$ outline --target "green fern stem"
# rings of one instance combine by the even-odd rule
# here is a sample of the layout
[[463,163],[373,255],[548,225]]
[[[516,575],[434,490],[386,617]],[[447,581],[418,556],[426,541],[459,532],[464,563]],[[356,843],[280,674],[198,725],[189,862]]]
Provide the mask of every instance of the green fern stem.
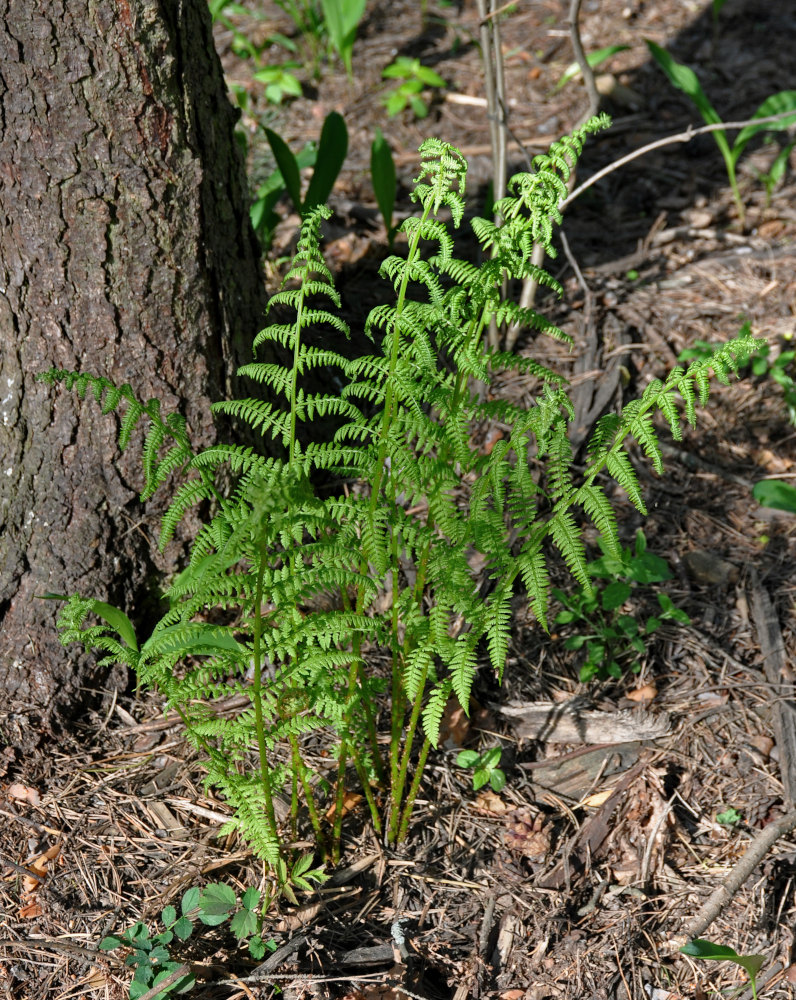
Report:
[[[393,380],[398,361],[400,322],[405,303],[411,267],[417,256],[422,227],[431,212],[432,204],[430,200],[425,206],[420,224],[416,228],[409,249],[396,305],[390,350],[390,362],[386,380],[384,406],[379,433],[379,444],[367,516],[370,520],[374,518],[381,494],[388,446],[389,432],[393,417],[394,391]],[[333,841],[333,852],[339,854],[342,829],[342,815],[345,792],[345,768],[349,750],[347,734],[344,730],[339,753]],[[349,670],[344,718],[349,721],[360,678],[361,658],[361,640],[357,634],[354,638],[352,660]],[[365,586],[362,582],[357,589],[356,613],[361,614],[364,608]],[[364,552],[360,564],[360,571],[363,578],[368,574],[368,555]]]
[[270,778],[262,703],[262,651],[261,647],[262,629],[262,616],[263,582],[266,565],[264,546],[259,548],[259,559],[254,598],[254,617],[253,640],[254,675],[252,689],[255,713],[255,725],[260,764],[260,776],[266,808],[266,821],[274,841],[278,841],[278,826],[275,813]]
[[[413,704],[409,722],[404,733],[404,748],[398,768],[397,780],[391,789],[391,809],[389,833],[389,838],[392,843],[396,843],[398,839],[404,788],[415,735],[421,715],[423,702],[423,695],[429,667],[425,667],[422,673],[421,680],[418,686],[418,692]],[[421,752],[421,759],[418,763],[416,774],[416,779],[419,783],[425,761]]]
[[414,775],[403,809],[395,843],[400,844],[405,840],[408,830],[409,821],[419,789],[431,744],[427,736],[422,745]]

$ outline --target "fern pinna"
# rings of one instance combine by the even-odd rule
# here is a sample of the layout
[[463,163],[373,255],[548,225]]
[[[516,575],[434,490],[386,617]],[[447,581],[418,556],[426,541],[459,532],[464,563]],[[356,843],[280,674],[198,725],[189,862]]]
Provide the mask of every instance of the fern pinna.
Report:
[[[141,647],[109,606],[74,597],[61,615],[62,641],[79,640],[133,666],[141,682],[158,687],[181,713],[191,739],[206,752],[208,781],[221,789],[236,811],[232,823],[285,882],[274,796],[286,795],[293,833],[303,801],[320,842],[324,833],[315,800],[335,783],[332,852],[339,847],[347,770],[355,770],[377,830],[383,826],[373,787],[388,787],[386,837],[395,843],[404,837],[430,748],[437,743],[443,710],[453,694],[466,709],[482,643],[499,678],[508,650],[512,594],[520,584],[540,625],[548,628],[548,559],[556,549],[581,585],[590,588],[582,534],[582,514],[595,525],[609,551],[619,552],[618,529],[604,483],[611,476],[643,513],[643,496],[625,447],[635,440],[659,473],[663,466],[653,416],[660,411],[677,439],[682,415],[693,424],[696,401],[706,402],[711,371],[722,381],[757,347],[747,336],[647,387],[642,397],[599,421],[589,444],[586,470],[576,471],[567,427],[574,415],[563,377],[534,360],[491,349],[483,336],[491,321],[519,323],[565,341],[568,337],[540,315],[503,299],[505,281],[532,277],[561,293],[556,281],[531,261],[536,243],[553,255],[551,240],[567,178],[588,135],[608,124],[601,115],[535,159],[530,173],[514,176],[496,210],[500,223],[475,218],[471,225],[486,258],[480,266],[455,258],[452,231],[463,219],[466,164],[458,149],[438,140],[424,141],[414,195],[420,212],[405,222],[406,255],[385,260],[381,273],[395,288],[394,304],[373,309],[364,331],[374,340],[374,353],[350,361],[334,348],[349,333],[319,243],[323,206],[307,215],[292,268],[270,306],[292,312],[292,322],[272,322],[254,342],[277,344],[291,356],[289,364],[250,363],[241,372],[263,384],[267,398],[220,402],[214,408],[281,442],[286,456],[275,459],[234,443],[193,454],[182,423],[98,377],[53,371],[42,377],[97,395],[106,413],[125,403],[120,443],[144,417],[150,422],[145,448],[146,497],[176,469],[185,476],[163,521],[162,545],[190,507],[207,500],[213,513],[194,541],[190,563],[166,591],[171,608]],[[534,376],[540,390],[526,409],[478,390],[507,368]],[[334,740],[336,776],[317,774],[305,760],[306,735],[320,728]],[[345,383],[340,393],[313,393],[302,384],[308,371],[336,367]],[[511,429],[487,455],[470,444],[474,425],[497,420]],[[390,719],[389,756],[383,761],[377,737],[380,713],[386,702]],[[221,698],[243,694],[250,705],[230,719],[216,710]],[[338,424],[332,440],[311,440],[312,425],[333,415]],[[475,566],[487,564],[490,593],[482,598]],[[308,329],[326,331],[323,349],[305,343]],[[530,471],[529,449],[547,469],[541,481]],[[317,610],[318,596],[336,594],[336,609]],[[235,474],[232,492],[221,490],[223,466]],[[85,625],[91,612],[105,624]]]

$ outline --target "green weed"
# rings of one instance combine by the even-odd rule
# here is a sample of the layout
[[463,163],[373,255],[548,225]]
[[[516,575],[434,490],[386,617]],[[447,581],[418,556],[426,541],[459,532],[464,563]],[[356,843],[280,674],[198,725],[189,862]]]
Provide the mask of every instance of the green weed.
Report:
[[[245,942],[252,958],[260,961],[268,951],[276,950],[273,940],[264,941],[262,935],[263,918],[260,892],[253,888],[246,889],[239,901],[231,886],[214,882],[203,889],[191,888],[182,896],[179,915],[173,905],[164,906],[160,919],[164,929],[153,936],[144,922],[138,922],[122,934],[105,936],[99,944],[101,950],[110,951],[120,948],[130,949],[124,964],[135,971],[129,987],[129,1000],[136,1000],[181,969],[183,964],[173,958],[170,948],[176,942],[185,943],[194,932],[197,919],[202,925],[216,927],[229,920],[231,932],[239,942]],[[169,995],[189,992],[195,984],[195,977],[187,970],[183,976],[175,979],[156,995],[155,1000],[163,1000]],[[304,871],[304,881],[309,874],[317,881],[321,873]]]
[[[463,222],[466,163],[458,149],[437,139],[424,141],[413,197],[419,209],[400,228],[407,241],[405,256],[387,258],[380,272],[395,290],[393,302],[374,308],[365,327],[373,353],[350,360],[335,348],[349,332],[318,240],[325,207],[307,208],[293,265],[269,307],[269,324],[254,340],[254,350],[280,345],[289,361],[251,361],[239,373],[263,386],[255,397],[214,403],[213,412],[244,422],[274,444],[270,455],[233,442],[194,452],[181,414],[162,415],[158,400],[140,402],[130,388],[96,375],[52,369],[39,379],[95,398],[105,414],[119,411],[119,445],[126,448],[139,421],[148,425],[143,451],[144,502],[174,474],[180,483],[162,522],[160,545],[167,545],[187,510],[205,515],[187,566],[165,590],[169,609],[145,639],[137,637],[128,617],[114,620],[90,598],[71,596],[58,619],[62,641],[102,651],[101,664],[127,663],[142,685],[161,691],[203,756],[207,784],[219,790],[235,812],[221,834],[237,831],[269,866],[273,894],[310,877],[307,858],[292,859],[277,822],[273,799],[285,792],[291,841],[300,821],[312,825],[319,847],[328,841],[318,806],[332,798],[331,856],[339,857],[346,788],[356,777],[375,829],[393,843],[404,840],[430,751],[438,744],[442,714],[452,696],[467,708],[483,650],[500,680],[509,648],[513,594],[521,586],[541,627],[548,628],[549,560],[557,553],[589,597],[593,586],[582,537],[582,515],[597,527],[607,559],[637,575],[645,553],[623,554],[605,480],[614,478],[642,514],[647,510],[626,447],[634,440],[660,474],[664,469],[653,417],[660,410],[676,440],[709,394],[710,370],[723,382],[760,344],[743,336],[701,361],[650,382],[641,397],[600,419],[590,439],[585,467],[576,466],[567,428],[574,415],[563,377],[538,361],[488,347],[484,338],[491,321],[521,323],[562,341],[570,339],[546,318],[503,298],[503,285],[531,276],[560,293],[559,283],[531,260],[537,242],[553,255],[552,236],[570,172],[589,134],[608,125],[602,115],[535,158],[530,172],[516,175],[495,210],[501,222],[472,219],[481,264],[455,258],[452,230]],[[510,403],[488,388],[506,370],[535,379],[536,397],[528,407]],[[303,754],[303,736],[326,740],[335,772],[315,771]],[[487,454],[473,443],[473,429],[497,421],[510,430]],[[244,695],[249,704],[232,718],[217,708],[230,695]],[[385,755],[378,737],[381,712],[390,735]],[[492,591],[481,597],[482,565],[488,566]]]
[[637,672],[641,665],[634,657],[645,653],[649,637],[665,619],[688,625],[690,620],[683,610],[676,608],[666,593],[658,593],[659,612],[642,620],[637,615],[621,612],[633,594],[634,585],[649,585],[670,579],[672,574],[666,561],[647,550],[644,533],[638,530],[633,550],[623,547],[620,553],[605,551],[602,557],[586,565],[591,579],[608,581],[596,590],[581,587],[569,595],[557,588],[552,593],[565,607],[554,619],[556,624],[577,626],[579,630],[564,641],[564,649],[585,651],[585,661],[580,669],[579,680],[584,683],[594,678],[621,677],[626,670]]
[[472,780],[474,792],[489,784],[494,792],[500,792],[506,784],[506,775],[499,767],[502,751],[500,747],[496,747],[481,754],[474,750],[463,750],[456,756],[457,764],[461,767],[474,769]]
[[382,77],[389,79],[396,79],[401,81],[399,85],[389,91],[382,99],[389,116],[393,117],[399,114],[407,107],[411,107],[416,118],[423,119],[428,115],[428,105],[423,93],[430,88],[441,88],[446,86],[444,79],[432,69],[422,65],[419,59],[400,56],[393,63],[382,71]]
[[702,939],[694,939],[679,949],[681,953],[691,957],[716,961],[730,961],[742,967],[748,974],[754,1000],[757,1000],[757,990],[756,977],[765,959],[763,955],[740,955],[730,947],[712,943]]
[[[742,129],[731,147],[725,130],[721,129],[711,132],[723,158],[741,224],[745,224],[745,211],[737,180],[737,163],[742,153],[751,139],[761,132],[786,130],[796,123],[796,90],[786,90],[770,96],[760,106],[752,117],[763,118],[783,114],[781,120],[750,124]],[[706,95],[694,71],[687,66],[677,63],[668,52],[650,40],[645,40],[651,54],[673,86],[686,94],[698,108],[706,124],[720,124],[722,119]]]

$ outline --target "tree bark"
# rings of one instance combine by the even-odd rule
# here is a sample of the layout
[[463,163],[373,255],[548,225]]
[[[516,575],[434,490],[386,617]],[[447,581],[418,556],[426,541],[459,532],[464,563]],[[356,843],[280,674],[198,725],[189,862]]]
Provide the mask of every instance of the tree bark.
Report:
[[236,112],[228,102],[205,0],[0,0],[0,690],[6,695],[1,709],[33,709],[44,718],[80,697],[80,689],[104,682],[91,674],[92,657],[60,647],[55,626],[57,605],[36,598],[46,592],[73,593],[109,600],[141,618],[143,593],[156,575],[174,569],[179,551],[156,554],[157,520],[168,498],[143,510],[137,499],[142,482],[139,439],[119,459],[116,441],[118,417],[102,415],[96,403],[34,381],[37,373],[52,367],[86,370],[132,386],[141,399],[159,397],[164,413],[180,408],[199,447],[216,439],[208,403],[231,392],[230,372],[250,354],[251,339],[261,326],[265,302],[256,240],[248,219],[245,175],[233,134]]

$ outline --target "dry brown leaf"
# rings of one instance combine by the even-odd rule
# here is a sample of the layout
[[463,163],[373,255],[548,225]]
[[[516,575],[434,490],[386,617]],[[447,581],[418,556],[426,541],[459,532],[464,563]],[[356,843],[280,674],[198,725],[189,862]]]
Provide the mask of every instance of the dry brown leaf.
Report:
[[[343,816],[347,815],[351,811],[356,808],[363,799],[362,795],[350,791],[346,791],[344,796],[342,812]],[[325,815],[326,820],[330,823],[334,821],[336,808],[336,802],[333,802],[327,811]]]
[[520,989],[509,989],[499,993],[500,1000],[521,1000],[525,995],[525,991]]
[[509,810],[509,805],[497,794],[489,789],[477,795],[474,804],[476,810],[482,814],[498,816],[506,814]]
[[38,791],[34,788],[30,787],[18,782],[14,782],[7,787],[6,791],[9,798],[20,801],[26,801],[33,806],[40,806],[40,796]]
[[613,789],[605,789],[590,795],[581,803],[586,807],[596,809],[603,805],[613,793]]
[[27,920],[34,919],[42,914],[42,907],[36,902],[31,902],[20,908],[18,915],[19,919]]
[[56,844],[32,861],[27,863],[26,866],[33,874],[28,876],[23,876],[22,883],[22,887],[24,895],[29,895],[35,892],[38,888],[42,880],[46,878],[50,862],[56,860],[60,853],[60,845]]
[[541,813],[534,817],[528,809],[519,809],[506,818],[509,824],[505,834],[505,841],[508,848],[522,854],[533,862],[541,863],[545,859],[550,847],[550,834],[544,825],[544,818]]
[[456,697],[451,697],[448,701],[442,716],[440,725],[439,740],[443,747],[447,749],[461,748],[469,738],[471,729],[470,720]]
[[654,684],[649,683],[631,691],[626,693],[625,697],[630,701],[639,702],[647,704],[654,700],[657,695],[657,689]]

